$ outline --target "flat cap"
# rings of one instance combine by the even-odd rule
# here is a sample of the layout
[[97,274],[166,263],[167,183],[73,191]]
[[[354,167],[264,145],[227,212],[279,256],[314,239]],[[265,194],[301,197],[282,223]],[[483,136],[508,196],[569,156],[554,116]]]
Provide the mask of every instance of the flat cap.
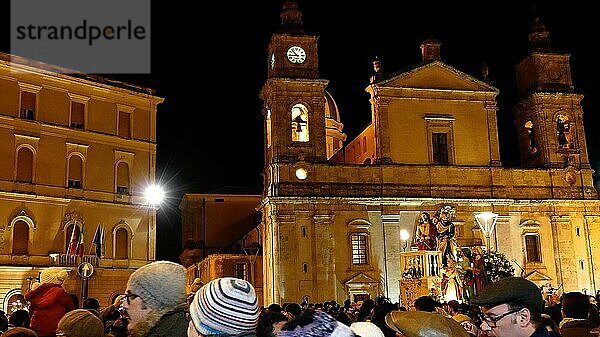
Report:
[[457,322],[440,314],[421,311],[394,311],[386,315],[385,320],[386,324],[392,329],[408,337],[469,337],[465,329]]
[[491,284],[484,288],[480,295],[472,300],[471,304],[483,306],[494,306],[505,303],[510,303],[532,309],[542,312],[544,305],[540,289],[532,282],[520,277],[507,277],[499,280]]

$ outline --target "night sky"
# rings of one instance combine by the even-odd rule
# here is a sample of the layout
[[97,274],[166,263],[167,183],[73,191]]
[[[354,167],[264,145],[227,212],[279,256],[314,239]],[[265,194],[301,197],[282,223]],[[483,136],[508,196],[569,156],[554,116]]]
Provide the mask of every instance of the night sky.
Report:
[[[193,9],[184,1],[152,1],[152,75],[119,75],[114,77],[155,88],[165,100],[158,111],[158,175],[169,191],[169,202],[162,207],[159,215],[158,258],[176,260],[180,246],[180,226],[177,206],[183,193],[205,193],[224,186],[247,186],[260,193],[263,158],[263,127],[259,91],[266,78],[268,60],[266,49],[271,34],[280,24],[281,0],[219,1],[197,3]],[[411,67],[420,61],[420,43],[431,36],[441,42],[442,61],[479,79],[482,62],[488,63],[493,84],[500,89],[498,118],[502,161],[504,166],[519,166],[512,107],[516,101],[516,83],[514,66],[527,55],[527,35],[534,17],[533,3],[527,2],[480,1],[473,5],[450,1],[436,2],[374,1],[307,0],[299,2],[306,32],[319,35],[319,57],[321,77],[330,80],[328,90],[336,100],[348,139],[353,139],[370,121],[370,109],[365,88],[372,73],[372,60],[376,55],[382,60],[384,72],[390,73]],[[586,95],[583,103],[587,142],[592,167],[600,169],[600,139],[594,127],[599,118],[596,114],[598,88],[592,85],[596,68],[592,61],[596,56],[591,50],[596,48],[596,12],[582,1],[536,4],[535,11],[550,32],[551,43],[560,51],[571,54],[572,78],[577,91]]]

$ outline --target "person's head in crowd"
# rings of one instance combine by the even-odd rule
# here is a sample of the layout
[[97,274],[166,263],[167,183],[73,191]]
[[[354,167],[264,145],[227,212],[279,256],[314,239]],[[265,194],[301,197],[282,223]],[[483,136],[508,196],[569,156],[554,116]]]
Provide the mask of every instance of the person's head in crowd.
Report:
[[346,299],[344,302],[344,308],[346,308],[346,309],[350,308],[351,302],[351,300],[350,299]]
[[520,277],[507,277],[490,284],[470,303],[481,306],[482,314],[482,320],[481,329],[485,331],[487,335],[499,337],[529,337],[535,332],[539,325],[542,311],[544,307],[544,302],[539,288],[532,282]]
[[167,261],[156,261],[139,268],[130,275],[126,288],[125,299],[122,303],[122,306],[126,311],[129,321],[128,327],[130,330],[137,324],[145,320],[152,312],[176,306],[185,302],[186,295],[185,284],[186,271],[182,265]]
[[433,312],[435,311],[436,303],[434,299],[429,296],[422,296],[418,298],[414,301],[414,306],[417,311]]
[[590,305],[587,295],[583,294],[579,292],[570,292],[564,294],[562,300],[562,313],[564,318],[584,319],[588,319],[589,315],[589,311]]
[[0,333],[0,337],[38,337],[36,333],[34,331],[27,328],[21,327],[17,327],[9,330],[1,334]]
[[99,301],[95,298],[86,298],[83,302],[82,307],[83,309],[98,310],[99,310],[100,306]]
[[453,316],[458,314],[459,312],[459,302],[456,300],[450,300],[447,304],[447,311],[449,315]]
[[288,319],[284,314],[278,312],[266,311],[261,313],[259,317],[256,329],[256,337],[274,337]]
[[8,319],[4,312],[2,310],[0,313],[0,332],[3,332],[7,330],[8,328]]
[[99,318],[87,309],[76,309],[65,314],[59,322],[58,324],[56,336],[77,337],[105,337],[104,330],[104,325],[100,318]]
[[[189,337],[216,335],[225,336],[232,336],[246,334],[255,334],[259,317],[259,309],[256,294],[253,286],[245,280],[228,277],[212,280],[197,291],[192,302],[189,307],[190,319],[187,333]],[[271,312],[267,309],[266,313]]]
[[355,322],[350,325],[350,329],[357,335],[361,337],[385,337],[382,331],[379,327],[374,324],[370,322]]
[[272,312],[282,313],[281,312],[283,311],[281,305],[277,304],[278,303],[273,303],[268,306],[268,310]]
[[67,280],[68,276],[68,272],[64,268],[60,267],[50,267],[43,270],[40,274],[40,283],[43,284],[48,283],[52,284],[61,285]]
[[342,337],[356,337],[356,334],[347,326],[341,323],[325,312],[308,310],[304,312],[293,320],[287,322],[278,333],[277,337],[325,337],[329,336]]
[[295,303],[290,303],[286,305],[284,309],[286,315],[289,319],[293,319],[294,318],[302,313],[302,309],[299,304]]
[[79,299],[77,295],[73,293],[68,293],[69,297],[70,296],[75,308],[79,308]]
[[9,326],[14,327],[22,327],[29,328],[30,324],[30,319],[29,312],[26,310],[22,309],[14,311],[9,317],[8,320]]
[[399,311],[395,311],[388,314],[385,319],[387,326],[403,336],[408,337],[470,337],[462,326],[454,320],[433,312],[419,311],[409,311],[403,312]]

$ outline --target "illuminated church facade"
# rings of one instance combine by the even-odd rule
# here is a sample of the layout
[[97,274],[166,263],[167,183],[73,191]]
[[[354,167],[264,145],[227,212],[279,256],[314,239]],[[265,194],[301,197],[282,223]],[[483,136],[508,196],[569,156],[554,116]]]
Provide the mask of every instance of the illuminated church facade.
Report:
[[485,238],[474,217],[484,211],[498,214],[495,228],[490,237],[490,248],[505,254],[512,262],[516,272],[542,286],[594,293],[600,285],[600,204],[593,183],[582,119],[582,95],[575,92],[570,73],[569,55],[551,50],[547,29],[537,20],[529,35],[530,51],[516,67],[520,101],[514,109],[522,167],[502,167],[498,142],[496,87],[460,71],[440,60],[440,42],[428,39],[421,45],[422,62],[404,72],[382,76],[377,70],[366,90],[370,95],[372,121],[356,138],[347,142],[337,106],[318,70],[317,37],[302,30],[302,14],[295,2],[287,1],[283,7],[281,28],[271,36],[267,51],[268,75],[260,94],[264,103],[265,157],[263,198],[258,210],[262,213],[263,281],[264,303],[300,302],[304,296],[310,296],[312,302],[386,296],[395,301],[402,297],[405,261],[400,231],[411,233],[410,247],[421,212],[434,213],[445,205],[455,209],[456,241],[463,247],[484,246]]

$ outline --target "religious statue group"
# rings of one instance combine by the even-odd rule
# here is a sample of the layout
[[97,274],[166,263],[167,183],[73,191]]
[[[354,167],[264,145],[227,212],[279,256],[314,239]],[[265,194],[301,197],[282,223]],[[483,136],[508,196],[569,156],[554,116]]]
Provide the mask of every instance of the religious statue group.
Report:
[[460,248],[455,237],[456,229],[453,220],[456,210],[451,206],[447,205],[442,207],[432,216],[426,212],[422,212],[416,228],[415,243],[419,250],[441,251],[441,267],[443,275],[441,285],[442,294],[454,292],[459,300],[469,300],[488,283],[485,270],[483,250],[477,246],[470,248]]

